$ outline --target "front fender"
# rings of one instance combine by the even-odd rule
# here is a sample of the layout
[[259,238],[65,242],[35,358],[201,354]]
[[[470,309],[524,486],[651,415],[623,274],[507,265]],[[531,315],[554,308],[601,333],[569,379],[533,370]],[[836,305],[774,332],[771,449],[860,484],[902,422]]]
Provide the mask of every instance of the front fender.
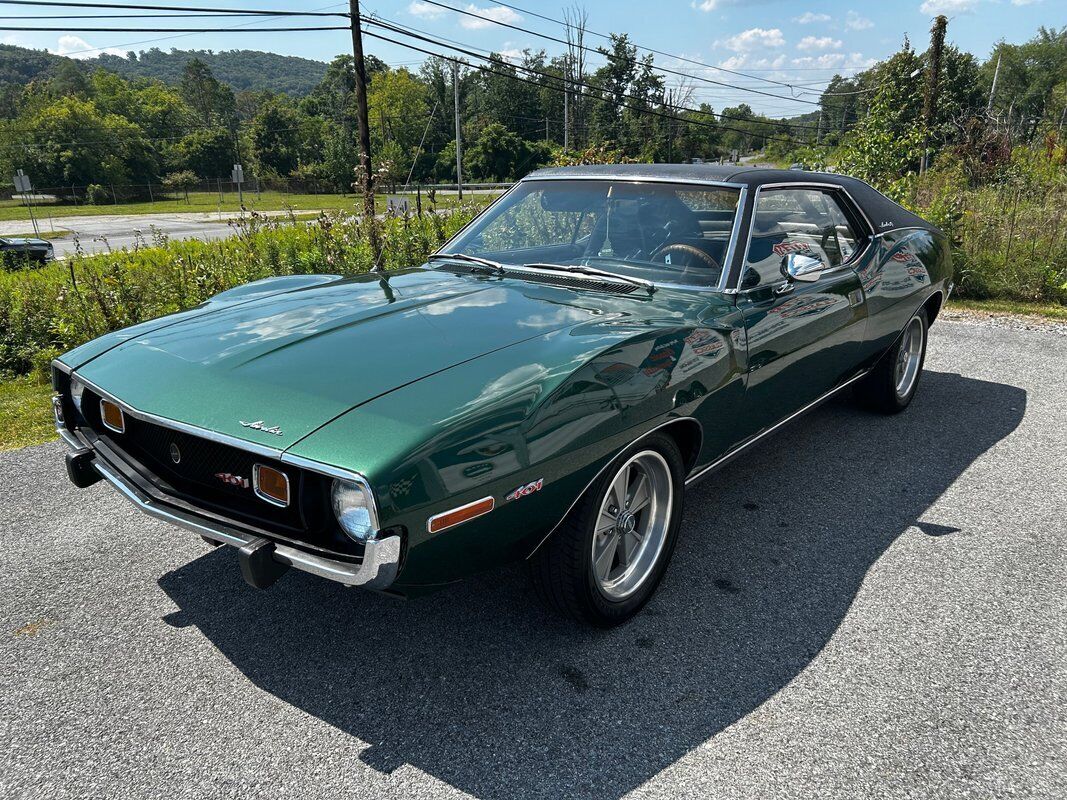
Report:
[[[397,587],[445,583],[526,556],[560,520],[601,468],[637,438],[666,420],[683,416],[700,399],[693,396],[692,347],[703,353],[708,344],[690,329],[605,324],[557,331],[502,349],[415,382],[358,407],[291,448],[292,453],[358,471],[370,478],[378,501],[382,527],[403,526],[407,536],[407,556]],[[430,516],[491,496],[496,504],[493,512],[445,531],[430,535],[426,525]],[[540,480],[541,489],[516,499],[506,499],[516,488]],[[709,364],[721,355],[709,348]]]

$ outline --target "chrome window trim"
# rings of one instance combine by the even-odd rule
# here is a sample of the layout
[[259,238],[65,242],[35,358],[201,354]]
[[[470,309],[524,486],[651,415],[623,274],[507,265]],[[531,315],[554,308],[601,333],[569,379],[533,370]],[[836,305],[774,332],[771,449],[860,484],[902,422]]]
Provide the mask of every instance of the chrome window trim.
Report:
[[[261,467],[273,468],[256,462],[253,466],[253,489],[256,496],[268,503],[277,507],[285,508],[289,506],[288,500],[284,503],[260,490],[259,481],[259,475]],[[283,476],[285,480],[286,490],[286,497],[291,499],[291,487],[289,477],[287,474],[278,470],[274,470]]]
[[866,254],[880,236],[874,229],[868,216],[861,206],[844,187],[836,184],[810,182],[796,183],[766,183],[756,188],[753,198],[753,206],[743,258],[735,285],[728,292],[738,294],[766,287],[762,286],[742,291],[739,287],[748,259],[753,236],[753,223],[757,212],[760,195],[763,190],[804,189],[832,190],[842,192],[859,212],[868,229],[865,246],[850,257],[848,261],[824,271],[821,275],[831,275],[852,269],[853,264]]
[[744,183],[708,180],[671,178],[660,176],[607,175],[575,175],[571,176],[544,176],[526,177],[519,180],[508,190],[484,209],[433,253],[446,254],[445,249],[488,211],[523,184],[542,182],[587,181],[606,181],[638,184],[645,183],[658,183],[688,186],[714,187],[738,190],[739,194],[719,282],[714,287],[659,281],[654,282],[657,288],[677,288],[693,291],[732,293],[726,287],[736,249],[749,186]]

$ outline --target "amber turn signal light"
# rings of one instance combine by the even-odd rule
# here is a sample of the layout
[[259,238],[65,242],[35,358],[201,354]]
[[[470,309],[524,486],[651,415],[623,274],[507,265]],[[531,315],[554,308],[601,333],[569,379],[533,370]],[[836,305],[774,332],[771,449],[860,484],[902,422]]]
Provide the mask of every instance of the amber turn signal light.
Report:
[[283,507],[288,506],[290,499],[290,489],[288,476],[283,472],[265,465],[256,463],[254,467],[253,474],[253,483],[255,494],[269,503]]
[[102,423],[108,429],[118,433],[124,433],[125,429],[125,423],[123,411],[118,405],[103,398],[100,402],[100,410]]
[[495,505],[494,497],[490,496],[431,517],[428,521],[428,532],[437,533],[492,511]]

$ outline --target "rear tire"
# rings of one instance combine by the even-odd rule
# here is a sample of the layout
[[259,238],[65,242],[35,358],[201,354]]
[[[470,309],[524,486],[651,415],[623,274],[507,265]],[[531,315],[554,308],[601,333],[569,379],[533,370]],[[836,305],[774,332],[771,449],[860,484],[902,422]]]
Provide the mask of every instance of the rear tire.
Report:
[[886,414],[894,414],[904,410],[911,402],[917,389],[924,365],[927,343],[928,321],[925,309],[919,309],[909,321],[899,339],[879,361],[868,375],[857,385],[856,396],[862,405],[872,410]]
[[678,447],[670,437],[655,434],[634,445],[616,459],[590,487],[553,534],[531,558],[529,564],[533,585],[543,602],[557,612],[597,627],[610,628],[629,620],[648,602],[663,576],[673,552],[680,524],[684,489],[684,466]]

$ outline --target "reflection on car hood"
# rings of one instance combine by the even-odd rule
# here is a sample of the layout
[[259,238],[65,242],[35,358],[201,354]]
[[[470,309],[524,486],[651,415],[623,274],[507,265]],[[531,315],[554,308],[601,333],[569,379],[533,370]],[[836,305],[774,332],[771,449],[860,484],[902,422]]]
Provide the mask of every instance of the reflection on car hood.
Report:
[[[139,326],[133,335],[117,335],[107,351],[97,344],[87,364],[72,363],[78,373],[139,410],[283,449],[350,409],[437,372],[550,331],[604,318],[604,314],[639,314],[648,301],[571,290],[508,279],[485,278],[427,270],[392,273],[386,281],[369,274],[220,307]],[[281,429],[281,436],[242,425],[242,421]]]

